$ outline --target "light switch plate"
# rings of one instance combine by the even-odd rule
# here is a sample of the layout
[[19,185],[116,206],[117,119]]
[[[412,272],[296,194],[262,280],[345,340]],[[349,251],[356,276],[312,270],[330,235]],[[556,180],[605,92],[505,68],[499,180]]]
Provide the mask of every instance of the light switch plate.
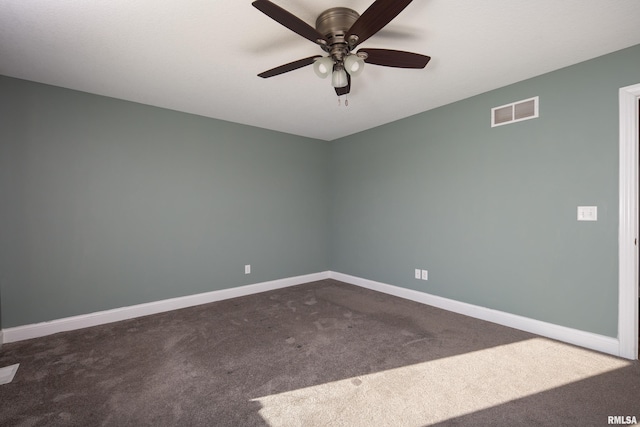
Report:
[[577,213],[577,221],[597,221],[597,206],[578,206]]

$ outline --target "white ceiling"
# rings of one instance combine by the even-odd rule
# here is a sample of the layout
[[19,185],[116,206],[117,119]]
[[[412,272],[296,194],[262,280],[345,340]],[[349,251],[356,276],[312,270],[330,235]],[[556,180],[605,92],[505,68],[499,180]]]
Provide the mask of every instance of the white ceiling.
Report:
[[[338,99],[328,80],[321,80],[307,67],[268,79],[257,78],[257,73],[295,60],[323,53],[319,47],[294,33],[253,8],[250,0],[0,0],[0,74],[319,139],[332,140],[553,70],[640,43],[640,0],[416,0],[384,29],[359,46],[407,50],[432,56],[432,60],[424,70],[409,70],[367,65],[362,75],[354,79],[348,107],[338,105]],[[374,0],[271,0],[314,27],[316,15],[329,7],[346,6],[362,13]]]

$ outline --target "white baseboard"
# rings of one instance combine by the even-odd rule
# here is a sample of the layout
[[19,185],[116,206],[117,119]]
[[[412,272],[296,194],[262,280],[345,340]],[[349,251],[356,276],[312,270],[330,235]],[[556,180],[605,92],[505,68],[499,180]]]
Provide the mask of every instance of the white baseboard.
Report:
[[553,324],[504,312],[457,301],[417,291],[344,274],[335,272],[329,272],[330,278],[355,285],[450,311],[532,333],[549,338],[621,357],[620,344],[618,339]]
[[0,331],[0,344],[14,342],[123,320],[234,298],[330,278],[365,288],[425,304],[472,317],[506,326],[613,355],[620,356],[620,344],[618,339],[578,330],[495,310],[449,299],[422,292],[331,271],[316,273],[199,294],[158,301],[71,317],[41,323],[8,328]]
[[258,293],[297,285],[329,278],[329,271],[281,279],[221,290],[158,301],[81,315],[59,319],[51,321],[9,328],[0,331],[0,344],[4,332],[4,342],[8,343],[50,335],[55,333],[79,329],[174,310]]

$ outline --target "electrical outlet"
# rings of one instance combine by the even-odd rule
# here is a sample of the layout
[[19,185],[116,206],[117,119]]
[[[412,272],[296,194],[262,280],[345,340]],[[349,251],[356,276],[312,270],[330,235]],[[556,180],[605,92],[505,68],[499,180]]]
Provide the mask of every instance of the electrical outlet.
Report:
[[577,215],[577,221],[597,221],[597,206],[578,206]]
[[250,274],[251,272],[251,265],[245,265],[244,270],[245,274]]
[[421,279],[421,270],[419,269],[415,269],[415,279]]
[[421,279],[426,281],[427,279],[428,281],[428,271],[426,270],[422,270],[421,273]]

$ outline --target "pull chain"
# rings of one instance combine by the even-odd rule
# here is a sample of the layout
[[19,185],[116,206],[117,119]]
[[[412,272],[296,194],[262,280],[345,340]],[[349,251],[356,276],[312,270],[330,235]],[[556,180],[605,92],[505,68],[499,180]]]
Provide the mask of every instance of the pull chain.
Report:
[[345,97],[345,107],[348,107],[349,104],[348,99],[348,94],[346,94]]

